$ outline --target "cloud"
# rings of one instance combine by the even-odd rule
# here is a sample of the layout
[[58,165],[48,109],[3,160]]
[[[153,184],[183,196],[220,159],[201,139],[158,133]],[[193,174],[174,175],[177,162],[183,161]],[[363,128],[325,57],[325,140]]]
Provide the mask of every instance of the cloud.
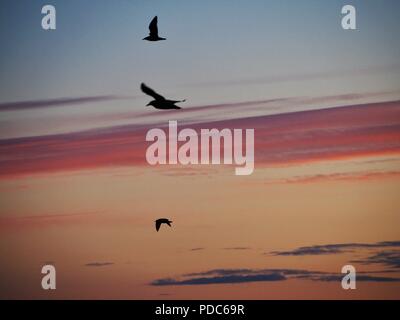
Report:
[[[400,155],[400,101],[394,101],[298,112],[192,124],[190,127],[198,131],[203,128],[255,128],[255,158],[256,168],[274,165],[295,165],[318,161],[363,157],[375,155]],[[5,178],[43,173],[111,167],[146,165],[145,154],[149,144],[145,140],[146,133],[154,125],[131,124],[60,134],[16,138],[0,140],[0,177]],[[184,124],[180,123],[180,129]]]
[[303,247],[290,251],[275,251],[271,253],[275,255],[286,256],[291,255],[295,256],[308,255],[316,255],[329,254],[333,254],[342,253],[343,251],[344,250],[340,249],[334,247],[315,246],[311,247]]
[[[344,274],[338,274],[318,271],[297,269],[215,269],[202,272],[185,274],[176,278],[167,278],[157,279],[150,283],[150,285],[157,286],[172,286],[195,285],[229,284],[233,284],[255,282],[260,282],[283,281],[290,279],[306,280],[313,281],[336,281],[341,282]],[[357,281],[374,282],[396,282],[400,281],[400,278],[390,277],[376,276],[360,272],[362,274],[357,276]]]
[[379,73],[398,72],[400,69],[400,64],[395,64],[391,65],[386,65],[364,68],[358,68],[342,70],[336,70],[297,74],[281,74],[257,77],[235,80],[215,81],[199,82],[187,84],[185,85],[192,86],[213,87],[217,85],[225,86],[232,85],[238,85],[242,86],[246,84],[252,85],[265,84],[272,84],[298,81],[305,82],[303,81],[322,79],[338,78],[349,75],[352,76],[360,76],[371,75]]
[[0,111],[14,111],[32,109],[42,108],[57,107],[69,105],[77,105],[82,104],[99,102],[115,100],[122,99],[126,99],[126,98],[113,95],[101,95],[97,96],[73,97],[60,98],[40,100],[36,100],[20,101],[12,102],[0,103]]
[[[86,119],[81,115],[78,117],[68,119],[75,122],[79,121],[84,122],[89,120],[94,121],[106,122],[115,121],[128,121],[137,124],[151,123],[155,126],[167,122],[172,116],[181,123],[191,124],[212,121],[235,119],[239,119],[245,117],[254,117],[272,114],[304,111],[309,110],[321,109],[336,106],[353,104],[357,101],[364,102],[367,100],[376,100],[380,99],[386,101],[398,99],[400,95],[400,91],[386,92],[378,91],[380,92],[356,93],[326,96],[306,97],[283,97],[271,99],[265,99],[241,101],[237,102],[232,101],[223,103],[217,103],[205,105],[197,105],[184,108],[180,110],[170,110],[168,114],[158,112],[152,109],[147,109],[141,112],[118,112],[95,115],[88,115]],[[64,117],[58,121],[65,121]]]
[[[298,275],[294,277],[299,279],[315,281],[332,282],[341,282],[345,274],[331,274],[327,273],[323,274],[310,274]],[[377,276],[371,275],[364,272],[357,272],[356,277],[356,281],[367,282],[400,282],[400,278],[391,277]],[[383,271],[380,273],[390,273],[387,271]],[[371,272],[372,274],[376,272]]]
[[104,225],[110,225],[110,223],[117,225],[126,225],[128,222],[138,227],[148,224],[147,223],[146,219],[142,218],[134,217],[132,215],[121,213],[112,213],[99,210],[101,211],[84,212],[51,214],[16,216],[11,215],[0,217],[0,232],[12,232],[20,230],[23,231],[30,228],[38,229],[50,227],[62,227]]
[[302,269],[212,269],[210,270],[196,273],[192,273],[184,274],[185,277],[208,276],[219,276],[242,275],[257,275],[264,274],[277,273],[285,275],[293,275],[316,274],[321,273],[317,271],[309,271]]
[[369,243],[351,243],[333,244],[319,245],[300,247],[293,250],[287,251],[274,251],[270,253],[278,256],[296,256],[313,255],[317,255],[338,254],[356,250],[356,249],[371,248],[399,247],[400,247],[400,241],[383,241],[385,242]]
[[381,264],[389,267],[396,268],[400,268],[400,250],[384,250],[382,251],[376,252],[375,254],[371,255],[364,259],[357,260],[351,261],[355,263],[368,264]]
[[[261,269],[238,268],[236,269],[213,269],[201,272],[187,273],[175,278],[163,278],[154,280],[150,284],[153,286],[174,286],[197,285],[228,284],[235,284],[255,282],[267,282],[282,281],[293,279],[321,282],[338,282],[342,281],[344,275],[340,273],[334,273],[314,270],[277,268]],[[342,253],[359,249],[376,249],[400,247],[400,241],[383,241],[374,243],[348,243],[320,245],[305,247],[301,247],[291,251],[283,252],[275,251],[274,254],[281,255],[333,254]],[[391,250],[376,253],[365,259],[354,261],[364,264],[382,264],[391,267],[400,268],[400,251]],[[390,270],[366,271],[357,271],[357,281],[368,282],[400,282],[400,278],[394,277],[378,276],[374,274],[397,273],[397,271],[388,269]],[[110,262],[94,262],[86,264],[86,266],[95,266],[99,267],[114,264]],[[246,247],[231,247],[222,249],[229,250],[240,250],[249,249]],[[189,249],[192,251],[203,250],[203,247]]]
[[157,279],[150,284],[156,286],[179,285],[196,285],[240,283],[253,282],[283,281],[287,279],[287,276],[309,274],[310,271],[293,269],[215,269],[202,272],[185,274],[178,278],[171,278]]
[[112,262],[92,262],[85,264],[85,266],[90,267],[98,267],[109,266],[115,264]]
[[151,283],[155,286],[176,285],[196,285],[219,284],[228,284],[239,283],[252,282],[279,281],[286,280],[286,277],[280,274],[272,274],[246,275],[234,275],[228,276],[208,277],[204,277],[188,279],[184,280],[168,279],[158,279]]
[[39,215],[17,216],[5,216],[0,218],[0,229],[5,229],[14,230],[19,228],[30,227],[43,227],[51,225],[58,225],[73,224],[80,223],[88,221],[90,217],[96,217],[102,213],[102,211],[94,211],[92,212],[79,212],[63,214],[45,214]]
[[379,171],[357,172],[343,173],[321,174],[309,175],[290,177],[292,178],[270,180],[263,183],[268,184],[279,184],[281,183],[286,184],[313,183],[323,181],[366,181],[366,180],[396,177],[400,176],[400,171],[395,171]]

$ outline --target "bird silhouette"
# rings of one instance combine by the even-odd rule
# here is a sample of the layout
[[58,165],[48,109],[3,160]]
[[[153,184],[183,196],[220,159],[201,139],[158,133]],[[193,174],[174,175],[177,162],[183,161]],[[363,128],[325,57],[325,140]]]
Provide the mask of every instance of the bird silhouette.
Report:
[[157,93],[152,89],[147,86],[143,83],[141,85],[141,90],[146,94],[154,98],[155,99],[151,101],[145,106],[150,106],[150,105],[157,109],[164,109],[162,110],[169,109],[182,109],[178,106],[174,104],[181,102],[185,102],[187,100],[168,100],[164,98],[164,97]]
[[166,38],[159,37],[158,32],[158,25],[157,27],[158,19],[156,15],[152,20],[149,25],[149,36],[146,37],[141,40],[154,41],[166,40]]
[[155,224],[157,232],[158,232],[162,223],[166,224],[171,227],[172,220],[171,222],[169,219],[165,218],[160,218],[155,221]]

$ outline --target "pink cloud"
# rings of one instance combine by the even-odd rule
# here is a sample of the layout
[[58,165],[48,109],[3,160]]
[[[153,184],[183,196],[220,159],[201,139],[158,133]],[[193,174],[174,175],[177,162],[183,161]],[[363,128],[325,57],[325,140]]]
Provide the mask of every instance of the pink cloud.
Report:
[[[400,101],[366,104],[264,116],[200,123],[189,126],[194,129],[207,128],[255,128],[255,144],[256,166],[287,165],[308,162],[377,155],[400,154]],[[145,136],[148,130],[156,125],[122,125],[113,127],[61,134],[28,137],[0,140],[0,177],[4,178],[31,174],[123,166],[140,166],[147,165],[145,158],[146,147],[150,144],[145,141]],[[178,123],[180,128],[186,127],[183,121]]]

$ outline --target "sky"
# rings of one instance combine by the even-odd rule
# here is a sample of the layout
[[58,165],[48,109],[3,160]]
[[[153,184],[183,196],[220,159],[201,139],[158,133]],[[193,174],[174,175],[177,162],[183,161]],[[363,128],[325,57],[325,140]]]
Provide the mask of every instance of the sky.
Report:
[[[400,171],[400,57],[400,3],[396,1],[208,1],[76,1],[5,1],[0,4],[0,151],[0,247],[2,267],[0,271],[0,299],[79,299],[92,298],[105,299],[400,299],[400,201],[398,196]],[[233,167],[225,165],[184,166],[180,165],[150,166],[146,161],[146,133],[153,128],[167,128],[169,120],[178,120],[178,128],[192,128],[199,132],[203,128],[255,129],[255,172],[249,176],[235,176]],[[186,99],[181,110],[159,111],[145,105],[152,99],[139,90],[142,81],[170,99]],[[52,263],[57,269],[57,290],[48,292],[41,288],[41,266]],[[357,290],[342,290],[340,283],[344,264],[354,264],[358,273]],[[341,7],[348,3],[357,9],[357,30],[343,30],[341,26]],[[41,8],[46,3],[56,7],[57,29],[48,31],[41,29]],[[141,40],[148,34],[148,24],[156,14],[158,18],[159,34],[168,40],[152,43]],[[163,226],[158,234],[154,228],[154,219],[167,217],[174,221],[172,229]]]

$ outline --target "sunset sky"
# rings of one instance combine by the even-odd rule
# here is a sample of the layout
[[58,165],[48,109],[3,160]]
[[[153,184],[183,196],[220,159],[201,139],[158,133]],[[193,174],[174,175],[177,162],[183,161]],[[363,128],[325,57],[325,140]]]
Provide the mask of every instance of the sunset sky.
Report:
[[[400,2],[394,0],[332,1],[309,0],[295,1],[102,1],[47,1],[55,6],[57,14],[57,30],[45,31],[41,27],[43,1],[5,1],[0,4],[0,37],[2,41],[0,67],[0,298],[5,299],[328,299],[400,299],[400,16]],[[146,133],[153,128],[168,128],[168,120],[178,120],[178,128],[255,129],[255,170],[251,176],[235,176],[234,165],[178,165],[150,166],[146,161]],[[139,89],[142,81],[170,99],[186,99],[182,110],[161,111],[145,105],[152,99]],[[48,292],[41,288],[41,267],[52,263],[57,269],[57,290]],[[350,3],[357,8],[357,30],[343,30],[341,26],[341,7]],[[355,265],[357,272],[357,290],[343,290],[341,268],[347,264]],[[168,40],[155,43],[141,41],[148,34],[148,24],[157,14],[159,33]],[[153,221],[162,216],[173,220],[172,229],[164,225],[157,234]]]

